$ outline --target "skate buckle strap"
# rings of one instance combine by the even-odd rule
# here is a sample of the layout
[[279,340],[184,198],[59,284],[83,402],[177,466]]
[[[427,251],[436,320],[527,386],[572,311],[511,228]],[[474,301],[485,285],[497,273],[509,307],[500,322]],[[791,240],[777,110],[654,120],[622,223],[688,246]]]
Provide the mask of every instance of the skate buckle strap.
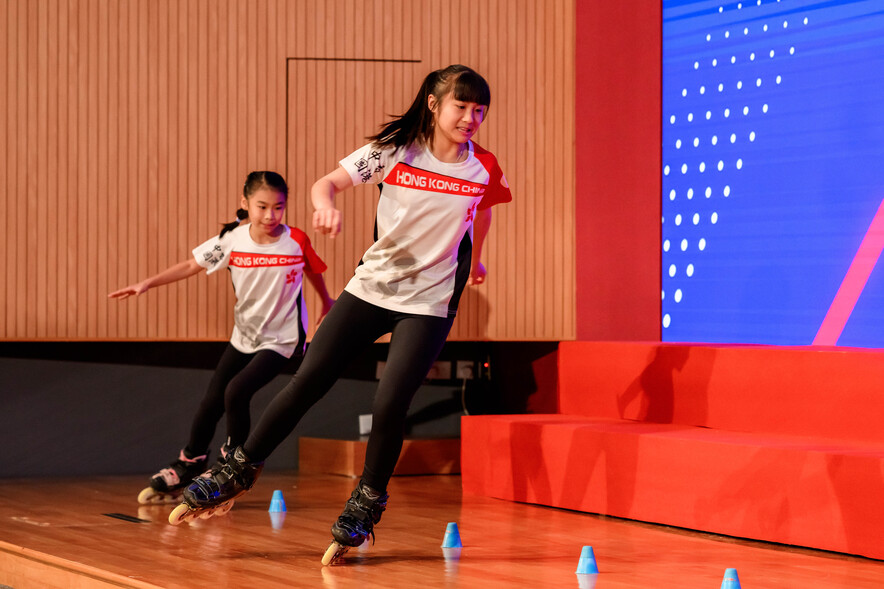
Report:
[[368,518],[364,521],[356,516],[347,513],[343,513],[339,518],[337,523],[338,527],[344,529],[350,537],[358,536],[365,537],[367,531],[372,540],[372,546],[375,542],[375,536],[373,528],[372,518]]

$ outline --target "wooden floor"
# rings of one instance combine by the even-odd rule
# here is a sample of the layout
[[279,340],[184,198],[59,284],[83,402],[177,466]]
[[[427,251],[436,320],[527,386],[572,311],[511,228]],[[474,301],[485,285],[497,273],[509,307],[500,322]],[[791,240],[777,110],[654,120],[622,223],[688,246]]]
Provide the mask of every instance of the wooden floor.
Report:
[[[175,527],[165,523],[169,507],[136,505],[135,496],[145,483],[143,477],[60,480],[0,481],[0,584],[19,589],[39,588],[148,587],[180,588],[209,587],[431,588],[524,587],[719,589],[726,568],[737,568],[742,589],[777,588],[860,589],[884,587],[884,562],[753,542],[573,512],[462,495],[458,475],[397,477],[391,482],[389,507],[377,529],[377,544],[351,551],[340,565],[322,567],[319,561],[330,540],[329,528],[352,489],[355,480],[338,476],[267,473],[227,516]],[[575,575],[583,545],[592,545],[600,572],[597,576]],[[464,547],[458,556],[440,548],[448,521],[457,523]],[[275,522],[267,510],[274,489],[282,490],[288,509],[285,520]]]

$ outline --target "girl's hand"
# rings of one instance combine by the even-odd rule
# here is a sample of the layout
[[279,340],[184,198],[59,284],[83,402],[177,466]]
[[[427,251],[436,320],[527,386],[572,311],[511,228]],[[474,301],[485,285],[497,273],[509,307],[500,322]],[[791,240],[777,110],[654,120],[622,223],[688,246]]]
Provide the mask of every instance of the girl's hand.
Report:
[[108,298],[117,299],[125,299],[131,296],[137,296],[147,291],[149,287],[146,282],[140,282],[123,288],[108,294]]
[[326,297],[322,302],[322,308],[320,316],[316,324],[319,325],[331,309],[333,305],[336,301],[336,299],[330,297]]
[[470,276],[468,282],[469,285],[479,285],[484,283],[487,272],[483,264],[480,262],[471,268]]
[[342,223],[342,212],[333,207],[315,209],[313,216],[313,226],[314,230],[320,233],[329,235],[330,238],[334,238],[341,231]]

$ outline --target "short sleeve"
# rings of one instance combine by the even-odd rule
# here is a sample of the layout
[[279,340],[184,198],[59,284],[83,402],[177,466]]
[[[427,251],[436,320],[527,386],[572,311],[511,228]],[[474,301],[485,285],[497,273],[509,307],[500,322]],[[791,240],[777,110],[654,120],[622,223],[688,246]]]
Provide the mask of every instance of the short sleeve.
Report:
[[382,149],[372,144],[366,144],[338,162],[350,175],[354,185],[365,184],[378,184],[383,180],[384,174],[392,149],[388,148]]
[[[229,249],[225,248],[221,240],[218,236],[214,236],[192,250],[192,254],[199,265],[207,270],[207,275],[221,269],[227,268],[229,261]],[[230,240],[223,240],[228,243]]]
[[290,226],[290,235],[300,246],[303,253],[304,261],[304,272],[308,272],[316,274],[323,273],[327,268],[327,266],[314,250],[308,236],[301,230]]
[[483,149],[475,146],[474,156],[483,164],[489,174],[489,182],[485,193],[478,206],[479,209],[487,209],[494,205],[510,202],[512,199],[512,195],[505,177],[494,155]]

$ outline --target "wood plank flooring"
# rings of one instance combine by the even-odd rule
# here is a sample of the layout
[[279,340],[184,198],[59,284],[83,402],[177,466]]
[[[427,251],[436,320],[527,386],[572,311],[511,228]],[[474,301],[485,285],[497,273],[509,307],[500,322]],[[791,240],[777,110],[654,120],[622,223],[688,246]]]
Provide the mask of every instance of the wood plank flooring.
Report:
[[[267,472],[252,491],[241,499],[227,516],[175,527],[165,523],[171,506],[138,506],[134,498],[145,483],[145,476],[66,480],[0,480],[0,584],[17,589],[134,587],[141,588],[247,587],[396,588],[560,587],[606,589],[647,588],[718,589],[727,568],[737,568],[742,588],[878,589],[884,585],[884,562],[842,555],[754,542],[605,517],[472,496],[462,496],[459,475],[395,477],[390,486],[390,503],[377,530],[377,544],[352,550],[338,566],[322,567],[319,561],[330,540],[329,526],[340,512],[356,481],[342,476]],[[597,576],[575,575],[583,545],[592,545],[600,572]],[[448,522],[457,522],[463,546],[458,556],[440,548]],[[282,521],[275,521],[268,512],[272,492],[281,489],[288,509]]]

